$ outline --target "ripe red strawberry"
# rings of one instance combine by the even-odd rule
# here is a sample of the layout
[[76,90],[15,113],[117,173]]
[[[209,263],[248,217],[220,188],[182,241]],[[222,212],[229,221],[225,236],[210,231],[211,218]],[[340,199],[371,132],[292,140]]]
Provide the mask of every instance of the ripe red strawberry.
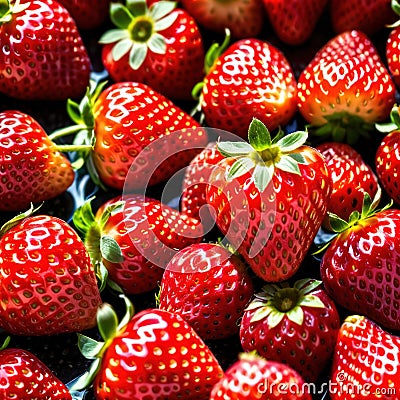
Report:
[[128,304],[131,314],[126,316],[118,326],[117,318],[110,305],[106,304],[99,310],[98,323],[104,342],[99,343],[80,334],[79,343],[84,355],[95,360],[89,374],[79,381],[73,388],[74,390],[86,387],[94,381],[94,392],[97,400],[111,399],[115,400],[147,398],[156,398],[160,400],[176,400],[185,399],[208,400],[213,386],[223,375],[222,369],[213,354],[191,327],[178,315],[162,310],[149,308],[132,317],[133,306]]
[[[347,221],[354,210],[361,212],[365,192],[373,199],[378,192],[378,181],[374,172],[363,160],[361,154],[348,144],[335,142],[326,142],[316,147],[324,157],[332,178],[332,192],[328,207],[328,212],[332,213]],[[325,221],[325,225],[329,226],[328,216]]]
[[200,102],[199,106],[204,115],[207,125],[211,127],[226,130],[244,138],[246,137],[248,127],[253,117],[262,121],[271,131],[288,123],[294,116],[297,110],[296,101],[296,81],[291,66],[283,53],[274,46],[262,40],[251,38],[237,41],[231,45],[218,57],[224,46],[216,50],[212,47],[206,59],[216,59],[214,63],[207,67],[208,72],[201,86]]
[[384,29],[387,25],[394,22],[397,17],[391,8],[391,0],[377,0],[373,1],[365,0],[330,0],[330,18],[333,29],[337,34],[354,29],[362,31],[369,36],[373,35],[379,31]]
[[102,58],[104,66],[114,82],[131,81],[140,82],[150,86],[154,90],[173,100],[191,99],[191,93],[193,86],[203,78],[204,50],[202,37],[195,21],[184,9],[176,8],[176,2],[168,1],[157,1],[150,5],[144,0],[137,1],[127,1],[126,6],[119,3],[111,3],[111,19],[117,28],[106,32],[100,39],[99,43],[103,45]]
[[362,31],[348,31],[333,38],[321,48],[314,58],[303,71],[298,80],[298,89],[297,94],[299,111],[308,122],[316,128],[315,134],[323,138],[333,137],[334,141],[346,141],[350,144],[354,144],[358,139],[360,135],[367,136],[374,123],[383,121],[389,117],[390,111],[395,101],[395,86],[374,45]]
[[350,311],[362,314],[388,329],[400,330],[400,317],[399,298],[400,294],[397,262],[400,252],[400,210],[390,209],[374,210],[375,205],[366,193],[362,213],[354,212],[347,223],[335,216],[331,216],[330,225],[337,234],[327,246],[322,258],[320,270],[322,280],[329,295],[334,299],[336,303]]
[[50,335],[68,332],[77,332],[93,327],[96,322],[96,313],[101,300],[95,276],[87,250],[77,234],[67,223],[58,218],[46,215],[38,215],[27,217],[8,230],[9,223],[2,228],[0,243],[0,327],[12,334],[21,335]]
[[324,219],[331,191],[331,179],[322,155],[314,148],[303,145],[307,138],[306,132],[295,132],[285,136],[281,133],[272,140],[266,127],[258,120],[254,118],[249,129],[249,142],[220,142],[217,147],[227,158],[219,163],[212,173],[207,190],[207,202],[216,212],[216,224],[229,242],[243,257],[257,275],[267,281],[280,281],[288,279],[297,271]]
[[69,111],[71,118],[77,125],[56,131],[51,136],[55,138],[74,132],[79,132],[76,143],[94,143],[91,155],[94,166],[101,182],[110,187],[130,192],[163,182],[170,178],[174,173],[187,166],[197,153],[205,147],[208,141],[207,134],[197,121],[165,97],[154,91],[147,85],[135,82],[122,82],[113,84],[102,91],[103,85],[91,89],[80,105],[74,102],[69,102]]
[[0,395],[1,399],[36,400],[71,400],[72,398],[67,388],[53,373],[45,364],[29,351],[17,348],[7,348],[0,350],[0,374],[1,378]]
[[210,400],[250,400],[254,399],[265,400],[279,400],[284,398],[286,400],[311,400],[313,396],[306,390],[307,386],[300,374],[289,366],[282,363],[267,360],[252,353],[242,353],[234,364],[228,368],[223,377],[214,387],[211,393]]
[[197,23],[208,30],[220,33],[223,33],[227,27],[234,38],[238,39],[254,37],[258,36],[261,32],[265,15],[261,2],[258,0],[235,0],[226,2],[218,0],[181,0],[182,7],[186,9],[195,19]]
[[240,340],[245,351],[255,351],[266,359],[281,362],[289,365],[298,372],[309,382],[315,382],[324,367],[328,366],[336,341],[337,332],[340,326],[340,320],[335,304],[320,285],[320,281],[305,279],[295,282],[292,287],[287,283],[276,285],[267,284],[249,306],[243,316],[240,328]]
[[90,60],[75,23],[66,9],[56,1],[51,0],[19,1],[14,0],[3,2],[0,13],[0,39],[1,43],[0,72],[0,92],[15,98],[27,100],[63,100],[82,96],[89,82],[90,66]]
[[178,314],[189,323],[203,340],[227,338],[239,332],[238,322],[253,295],[253,284],[245,266],[239,258],[221,245],[208,243],[199,243],[184,248],[177,253],[168,264],[162,278],[160,290],[158,298],[159,302],[159,308]]
[[11,110],[0,113],[0,210],[6,211],[27,209],[31,203],[41,202],[55,197],[65,192],[72,183],[75,174],[69,161],[59,150],[62,146],[58,148],[50,139],[37,121],[27,114],[18,111]]
[[269,21],[275,33],[280,40],[286,44],[296,46],[304,43],[309,39],[315,28],[328,2],[327,0],[262,0],[268,16]]
[[180,203],[180,208],[182,212],[201,221],[206,228],[210,228],[214,225],[215,219],[211,214],[212,210],[207,206],[206,195],[206,188],[212,171],[216,164],[224,158],[218,150],[215,142],[210,142],[202,151],[195,156],[186,169],[184,179],[182,185],[182,193]]
[[385,135],[376,151],[375,158],[375,170],[380,182],[384,189],[397,204],[400,204],[400,188],[398,182],[398,174],[400,170],[400,156],[399,152],[400,130],[400,116],[398,107],[396,106],[392,109],[391,116],[391,122],[377,125],[377,129],[385,133]]
[[86,30],[97,28],[108,20],[110,4],[111,0],[87,0],[83,1],[75,0],[58,0],[58,2],[64,6],[69,12],[76,24],[79,29]]
[[395,400],[399,399],[400,387],[400,376],[399,372],[400,360],[400,338],[387,332],[364,316],[353,315],[346,318],[340,329],[334,355],[330,381],[331,387],[330,396],[331,400],[346,400],[350,398],[359,399],[376,399]]
[[156,289],[160,282],[166,266],[169,261],[179,250],[193,243],[201,241],[203,234],[202,226],[198,220],[186,216],[154,199],[144,197],[140,195],[126,195],[113,198],[102,204],[94,216],[89,201],[75,212],[73,220],[77,228],[85,234],[85,244],[97,269],[103,264],[107,271],[111,280],[118,285],[126,294],[137,294]]
[[[400,84],[400,53],[399,49],[400,33],[400,20],[399,20],[390,26],[392,29],[389,34],[387,38],[386,45],[386,59],[389,71],[391,73],[395,83],[399,88]],[[397,19],[400,15],[400,4],[398,0],[392,0],[391,4],[393,12],[397,15]]]

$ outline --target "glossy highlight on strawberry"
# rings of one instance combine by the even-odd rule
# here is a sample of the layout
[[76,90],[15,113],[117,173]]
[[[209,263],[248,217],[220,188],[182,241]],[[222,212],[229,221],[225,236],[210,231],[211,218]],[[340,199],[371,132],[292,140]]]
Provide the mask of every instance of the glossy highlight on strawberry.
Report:
[[64,6],[53,0],[13,0],[3,5],[0,15],[0,38],[1,42],[0,59],[0,93],[23,100],[65,100],[82,96],[89,82],[90,68],[90,58],[74,21]]
[[58,218],[46,215],[30,215],[8,229],[7,223],[3,228],[0,244],[0,327],[11,334],[20,335],[51,335],[70,332],[78,332],[95,326],[97,309],[101,302],[95,274],[87,251],[76,232],[64,221]]

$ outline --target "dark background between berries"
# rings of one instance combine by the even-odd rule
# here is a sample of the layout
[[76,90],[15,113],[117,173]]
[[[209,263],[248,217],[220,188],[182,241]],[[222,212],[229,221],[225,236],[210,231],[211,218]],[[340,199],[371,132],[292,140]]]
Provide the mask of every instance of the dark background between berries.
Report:
[[[85,371],[90,363],[81,356],[77,344],[77,334],[64,334],[50,337],[12,337],[10,347],[20,347],[32,352],[48,365],[63,382],[68,383]],[[78,172],[74,185],[63,195],[44,204],[40,211],[57,216],[70,222],[74,209],[95,192],[94,209],[108,199],[120,194],[112,190],[106,192],[94,187],[88,178],[85,170]],[[333,35],[328,15],[325,11],[311,38],[304,45],[293,47],[286,46],[271,34],[271,28],[266,25],[263,30],[266,34],[261,37],[282,50],[292,66],[297,78],[316,53]],[[71,124],[67,114],[65,102],[25,102],[9,98],[0,94],[0,111],[15,109],[27,113],[37,120],[45,129],[47,133]],[[97,78],[106,77],[101,61],[98,39],[111,26],[108,22],[94,31],[82,31],[81,34],[91,58],[93,77]],[[224,369],[236,361],[238,353],[242,350],[238,335],[227,340],[206,342]],[[319,260],[312,256],[310,251],[294,280],[302,277],[319,278]],[[383,135],[376,131],[376,136],[368,143],[361,143],[355,148],[372,167],[376,149]],[[155,292],[131,297],[136,311],[155,306]],[[103,300],[112,304],[120,315],[123,313],[123,304],[117,296],[107,291],[102,294]],[[384,60],[385,44],[389,29],[371,37]],[[304,122],[298,114],[289,125],[284,128],[288,132],[304,128]],[[206,48],[214,40],[221,43],[223,38],[203,31]],[[159,199],[162,191],[162,185],[149,189],[148,194]],[[82,333],[91,337],[101,339],[96,328]],[[191,110],[195,103],[176,103],[187,111]],[[0,224],[9,219],[14,214],[0,213]],[[93,392],[82,393],[82,400],[94,400]],[[318,400],[329,400],[329,393],[322,393],[314,397]],[[328,379],[328,371],[322,373],[321,383]],[[5,333],[0,333],[0,340],[6,337]],[[206,239],[214,239],[211,232]],[[345,312],[339,308],[340,313],[345,316]],[[317,145],[311,139],[310,145]],[[262,282],[255,281],[261,286]],[[321,367],[316,365],[316,370]]]

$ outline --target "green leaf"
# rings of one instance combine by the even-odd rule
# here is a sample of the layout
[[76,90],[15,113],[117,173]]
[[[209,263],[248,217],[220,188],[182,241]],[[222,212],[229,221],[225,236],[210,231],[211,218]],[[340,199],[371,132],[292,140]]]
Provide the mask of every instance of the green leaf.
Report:
[[204,66],[204,70],[207,76],[216,61],[225,51],[228,47],[230,43],[231,34],[229,29],[225,27],[225,36],[224,40],[222,44],[216,43],[212,43],[205,55]]
[[69,116],[73,122],[79,125],[84,123],[81,114],[79,106],[79,104],[71,99],[68,99],[67,102],[66,109],[67,107],[67,112]]
[[275,167],[281,170],[289,173],[293,173],[299,175],[301,174],[299,169],[298,162],[296,161],[291,157],[287,155],[282,155],[279,160],[275,165]]
[[122,330],[128,323],[132,318],[134,314],[135,310],[133,304],[128,297],[123,294],[122,293],[119,297],[123,299],[125,303],[126,311],[123,318],[118,326],[118,331]]
[[97,312],[97,323],[100,334],[104,341],[107,342],[111,340],[116,336],[118,329],[118,320],[117,315],[115,311],[111,305],[107,303],[103,303],[99,308]]
[[316,296],[309,294],[307,295],[302,297],[299,303],[299,306],[304,306],[316,308],[325,308],[325,306],[323,302]]
[[100,44],[108,44],[112,43],[117,42],[124,39],[130,39],[130,35],[128,31],[119,29],[111,29],[103,34],[100,38],[99,41]]
[[268,166],[266,165],[260,164],[256,164],[255,169],[254,167],[253,177],[256,188],[261,192],[264,192],[266,188],[270,183],[272,179],[274,172],[274,167],[272,164]]
[[2,345],[0,347],[0,351],[1,351],[7,348],[10,342],[11,338],[11,336],[7,336],[4,341]]
[[9,220],[0,227],[0,238],[7,232],[26,218],[30,216],[34,213],[39,210],[42,205],[42,204],[35,208],[35,206],[31,202],[30,207],[27,211],[18,214]]
[[110,9],[110,18],[113,24],[119,28],[124,30],[128,29],[134,18],[129,9],[120,3],[115,2],[111,2]]
[[251,318],[251,323],[261,321],[269,316],[273,310],[271,307],[268,306],[264,306],[256,310]]
[[125,201],[121,200],[111,204],[105,208],[100,218],[99,224],[102,229],[103,229],[106,224],[111,216],[123,211],[124,205],[125,205]]
[[10,5],[8,0],[0,0],[0,19],[6,15],[10,12]]
[[102,236],[100,240],[100,248],[102,257],[106,260],[112,263],[122,263],[124,260],[120,246],[118,244],[114,238],[110,236]]
[[276,145],[280,147],[281,152],[289,152],[293,151],[297,149],[304,144],[307,140],[308,136],[307,132],[303,131],[297,131],[285,136],[278,141]]
[[286,313],[287,316],[289,320],[297,324],[298,325],[302,325],[304,320],[304,313],[301,307],[300,306],[296,306]]
[[90,227],[97,224],[95,217],[93,213],[91,204],[94,198],[95,197],[91,197],[81,206],[77,208],[73,215],[73,219],[72,220],[75,227],[79,231],[85,235],[88,231]]
[[108,284],[109,280],[109,275],[108,271],[103,262],[99,261],[101,262],[98,262],[96,270],[96,275],[98,279],[99,283],[99,292],[103,292],[103,291]]
[[167,47],[166,44],[165,38],[161,35],[157,33],[154,33],[150,38],[148,42],[147,43],[149,50],[150,50],[154,53],[159,54],[166,54]]
[[236,160],[232,165],[227,176],[227,179],[230,180],[237,178],[247,173],[253,169],[254,167],[254,162],[252,159],[245,157],[241,157]]
[[179,14],[176,12],[174,12],[155,22],[154,26],[154,30],[157,32],[162,31],[169,28],[174,24],[177,19]]
[[285,313],[279,311],[273,310],[272,310],[268,317],[267,323],[269,328],[271,329],[275,327],[281,322],[285,315]]
[[145,15],[148,11],[147,7],[146,0],[127,0],[126,2],[126,6],[131,13],[134,17],[141,16]]
[[253,300],[246,309],[246,311],[264,307],[266,306],[266,302],[265,301]]
[[329,219],[329,223],[331,228],[334,232],[339,233],[344,231],[349,228],[349,226],[348,222],[342,219],[336,215],[332,213],[328,212]]
[[166,16],[172,12],[176,7],[177,3],[173,1],[159,1],[157,2],[152,4],[149,11],[149,15],[156,21]]
[[148,48],[146,43],[142,43],[134,42],[130,52],[129,59],[129,64],[133,70],[136,70],[140,68],[146,58]]
[[384,133],[389,133],[398,129],[398,128],[395,123],[389,122],[391,123],[377,123],[376,122],[375,127],[379,132]]
[[306,160],[304,156],[300,153],[288,153],[290,154],[286,154],[286,156],[291,157],[296,162],[300,164],[306,164]]
[[123,39],[119,41],[113,46],[111,54],[112,54],[112,58],[114,61],[118,61],[126,55],[127,55],[133,46],[134,45],[133,41],[129,38],[125,39]]
[[258,151],[262,151],[267,148],[271,147],[271,137],[267,127],[259,120],[254,117],[249,126],[248,134],[248,138],[251,145],[254,149]]
[[217,142],[217,148],[220,153],[225,157],[235,157],[248,155],[254,152],[253,148],[249,143],[245,142]]
[[74,383],[69,389],[70,393],[74,392],[75,391],[82,391],[87,388],[91,386],[96,376],[100,369],[101,363],[101,358],[96,358],[93,362],[90,367],[89,371],[85,373],[77,380]]
[[361,217],[369,215],[371,208],[372,204],[372,200],[368,192],[365,192],[364,194],[362,208]]
[[298,289],[301,295],[305,295],[313,291],[319,286],[323,283],[319,280],[316,280],[307,278],[296,281],[294,284],[294,288]]
[[93,339],[82,334],[78,334],[78,347],[83,356],[88,359],[93,359],[97,358],[97,357],[101,351],[104,345],[104,342],[100,342]]

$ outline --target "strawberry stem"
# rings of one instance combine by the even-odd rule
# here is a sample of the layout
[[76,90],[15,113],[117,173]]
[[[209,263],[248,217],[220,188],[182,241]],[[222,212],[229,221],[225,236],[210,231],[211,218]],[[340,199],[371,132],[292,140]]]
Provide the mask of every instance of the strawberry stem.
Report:
[[89,151],[93,149],[94,148],[90,145],[81,144],[83,145],[66,144],[62,144],[64,145],[56,145],[56,149],[59,151],[64,152],[74,152]]
[[87,125],[81,124],[77,124],[79,125],[74,125],[63,128],[56,130],[48,136],[52,141],[73,134],[75,134],[80,131],[84,130],[88,130],[88,129]]

